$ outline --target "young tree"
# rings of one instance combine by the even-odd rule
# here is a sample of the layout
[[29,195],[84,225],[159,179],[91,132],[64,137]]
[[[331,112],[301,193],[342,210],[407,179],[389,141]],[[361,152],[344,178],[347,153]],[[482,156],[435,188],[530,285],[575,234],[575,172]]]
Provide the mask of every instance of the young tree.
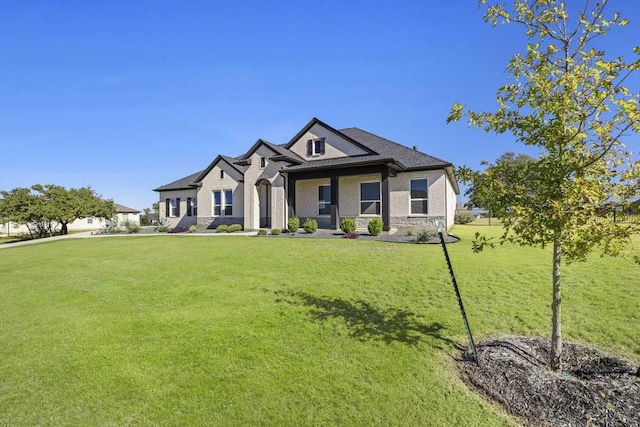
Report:
[[[541,155],[512,186],[497,187],[509,208],[498,213],[506,231],[502,239],[525,245],[552,246],[552,329],[550,367],[555,370],[562,370],[561,297],[561,261],[569,262],[583,260],[594,249],[599,248],[606,254],[618,255],[624,252],[631,234],[640,231],[637,224],[617,224],[592,221],[598,208],[611,201],[626,204],[639,195],[640,162],[634,160],[623,144],[624,137],[640,130],[640,94],[631,92],[625,85],[640,68],[640,47],[632,47],[637,58],[626,62],[622,57],[610,58],[595,45],[611,28],[627,25],[628,21],[615,12],[605,15],[608,2],[603,0],[592,5],[588,0],[581,10],[569,11],[565,2],[557,0],[514,0],[512,8],[482,0],[478,3],[486,6],[484,20],[495,26],[498,22],[521,24],[529,40],[524,53],[516,54],[509,63],[508,71],[512,79],[499,89],[497,95],[498,109],[494,112],[475,112],[457,103],[453,107],[447,121],[456,121],[465,116],[474,125],[488,132],[511,133],[517,141],[540,149]],[[483,177],[491,186],[501,179],[492,172]]]

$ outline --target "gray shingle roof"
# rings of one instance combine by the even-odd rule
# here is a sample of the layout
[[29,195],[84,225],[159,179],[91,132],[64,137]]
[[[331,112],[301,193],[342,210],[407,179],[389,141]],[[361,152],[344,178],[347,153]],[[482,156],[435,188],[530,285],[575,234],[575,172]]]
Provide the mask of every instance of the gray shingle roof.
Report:
[[140,211],[136,209],[124,206],[125,205],[115,204],[116,212],[117,213],[140,213]]
[[152,191],[160,191],[177,190],[188,189],[192,188],[196,185],[195,181],[198,177],[203,171],[200,171],[170,183],[157,188]]
[[370,148],[381,156],[392,158],[396,160],[408,169],[441,168],[453,165],[451,163],[418,151],[363,130],[354,127],[340,130],[339,132],[349,137]]
[[331,167],[342,167],[369,164],[395,163],[399,169],[408,170],[438,169],[453,166],[450,162],[426,154],[360,129],[356,127],[339,130],[338,132],[374,152],[375,154],[309,161],[302,164],[285,168],[286,171],[293,171],[313,170]]
[[[243,174],[249,166],[240,164],[242,160],[246,160],[260,144],[264,144],[276,153],[275,157],[282,157],[294,164],[283,169],[283,171],[292,172],[307,171],[328,168],[337,168],[378,164],[389,164],[400,170],[416,170],[445,169],[455,187],[456,192],[460,192],[453,174],[452,163],[432,156],[355,127],[338,130],[334,129],[314,118],[303,130],[287,144],[278,145],[259,139],[247,153],[236,158],[224,156],[219,156],[204,170],[155,189],[154,191],[179,190],[192,188],[197,185],[197,180],[210,171],[216,161],[222,158]],[[326,127],[335,133],[341,135],[355,144],[361,145],[365,150],[372,154],[319,160],[306,161],[287,148],[296,141],[300,134],[311,127],[314,123],[318,123]]]

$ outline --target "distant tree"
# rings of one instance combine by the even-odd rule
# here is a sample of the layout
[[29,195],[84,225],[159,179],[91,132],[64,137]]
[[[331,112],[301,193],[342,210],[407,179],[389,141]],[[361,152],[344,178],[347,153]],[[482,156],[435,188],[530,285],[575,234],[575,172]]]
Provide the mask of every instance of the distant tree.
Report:
[[0,191],[3,198],[0,204],[0,215],[8,221],[26,225],[32,237],[36,231],[40,238],[52,234],[57,225],[61,225],[61,234],[67,234],[69,223],[75,220],[90,217],[109,219],[115,217],[115,205],[112,200],[102,200],[91,188],[72,189],[68,190],[61,186],[36,184],[29,188],[19,188],[9,191]]
[[145,226],[150,225],[151,225],[151,209],[149,208],[144,208],[141,217],[141,225]]
[[160,203],[158,202],[156,202],[152,204],[152,208],[154,215],[154,219],[155,221],[159,221],[160,217]]
[[31,237],[33,238],[35,229],[33,225],[36,222],[39,208],[39,199],[33,194],[29,188],[16,188],[10,191],[1,190],[2,199],[0,201],[0,215],[3,219],[3,221],[26,225]]
[[493,217],[497,212],[508,210],[510,201],[504,198],[504,188],[518,182],[526,183],[530,182],[527,176],[529,166],[535,162],[534,158],[526,154],[516,154],[512,152],[507,152],[497,159],[494,164],[484,161],[480,164],[486,167],[486,171],[478,172],[466,167],[457,168],[456,174],[459,181],[469,185],[464,195],[469,197],[465,206],[470,209],[475,208],[483,208]]
[[[631,92],[625,85],[640,67],[640,58],[626,63],[622,57],[610,58],[594,44],[612,28],[627,25],[628,21],[615,12],[608,19],[605,15],[606,0],[593,3],[588,2],[571,18],[564,1],[552,0],[514,0],[512,7],[480,0],[479,5],[486,5],[485,20],[495,26],[499,23],[515,23],[523,26],[529,39],[525,52],[512,57],[507,70],[513,79],[499,89],[497,97],[498,109],[494,112],[475,112],[457,103],[453,107],[447,121],[456,121],[466,116],[472,124],[488,132],[511,133],[517,141],[541,149],[540,159],[528,166],[526,174],[516,174],[512,185],[502,186],[500,173],[485,174],[483,178],[488,186],[498,190],[508,209],[497,212],[506,230],[502,240],[525,245],[552,246],[552,329],[550,365],[553,370],[562,370],[561,297],[561,261],[569,262],[583,260],[596,247],[606,254],[619,255],[624,253],[631,234],[640,231],[637,224],[617,224],[591,221],[599,207],[612,200],[628,203],[638,197],[639,190],[640,162],[634,160],[622,143],[628,133],[640,131],[640,94]],[[483,248],[482,239],[478,239],[477,249]],[[633,52],[640,55],[640,47],[633,47]]]

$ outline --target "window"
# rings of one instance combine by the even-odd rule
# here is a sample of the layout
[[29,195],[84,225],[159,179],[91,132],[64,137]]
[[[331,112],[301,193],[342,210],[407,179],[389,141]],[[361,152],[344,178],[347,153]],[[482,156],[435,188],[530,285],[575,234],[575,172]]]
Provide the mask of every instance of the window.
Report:
[[261,157],[260,160],[260,168],[263,169],[266,167],[266,159],[265,157]]
[[187,198],[187,216],[197,216],[197,198]]
[[87,224],[93,224],[94,217],[93,219],[93,217],[89,217],[88,219],[87,217]]
[[220,170],[220,179],[224,179],[224,170]]
[[381,205],[380,182],[360,183],[360,202],[361,206],[360,213],[366,215],[380,215]]
[[307,156],[315,156],[320,155],[325,153],[325,138],[318,138],[311,140],[311,139],[307,141]]
[[214,204],[213,202],[214,208],[213,215],[216,216],[220,216],[221,214],[221,208],[222,204],[221,197],[221,192],[219,191],[215,191],[213,192]]
[[171,199],[166,199],[165,202],[165,217],[176,217],[180,216],[180,198],[173,198]]
[[415,179],[410,181],[411,214],[418,215],[426,215],[428,212],[428,186],[427,179]]
[[226,216],[230,216],[232,215],[232,211],[233,203],[232,204],[233,192],[230,190],[225,190],[225,202],[224,215]]
[[222,191],[213,191],[214,209],[213,216],[231,216],[233,212],[232,207],[233,209],[233,194],[232,190],[226,190]]
[[318,215],[331,215],[331,185],[319,185],[318,200]]
[[129,221],[129,214],[127,213],[122,213],[122,221],[125,222]]

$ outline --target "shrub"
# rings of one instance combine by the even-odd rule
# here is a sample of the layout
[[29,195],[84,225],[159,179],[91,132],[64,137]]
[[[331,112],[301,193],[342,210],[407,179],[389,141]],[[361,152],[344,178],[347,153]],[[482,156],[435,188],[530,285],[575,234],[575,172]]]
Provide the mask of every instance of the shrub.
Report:
[[311,234],[318,230],[318,224],[316,220],[308,217],[303,225],[303,228],[306,233]]
[[158,228],[157,226],[157,231],[160,232],[168,232],[169,228],[168,226],[159,226]]
[[192,224],[191,226],[190,224],[188,231],[191,233],[193,233],[197,231],[198,227],[198,225],[196,224]]
[[359,234],[354,232],[348,232],[343,235],[343,238],[352,239],[357,239],[359,236]]
[[235,232],[242,231],[243,227],[241,224],[231,224],[228,228],[228,232]]
[[229,232],[229,226],[225,224],[221,224],[223,225],[219,225],[216,229],[216,232],[219,233],[225,232]]
[[258,231],[258,235],[260,236],[264,236],[267,235],[267,230],[263,229],[259,229]]
[[406,233],[407,236],[413,236],[413,230],[408,230]]
[[282,231],[280,228],[273,228],[275,229],[271,229],[271,235],[280,235]]
[[126,232],[130,234],[137,233],[141,230],[140,226],[134,223],[135,224],[127,224],[126,227]]
[[436,237],[437,233],[433,231],[425,230],[423,230],[417,234],[416,241],[416,243],[425,243],[429,242],[432,238]]
[[467,224],[472,222],[475,218],[473,213],[469,211],[460,211],[455,213],[454,219],[454,223],[457,224]]
[[172,233],[183,233],[189,231],[185,228],[183,227],[176,227],[172,228],[167,232]]
[[300,227],[300,222],[299,218],[295,217],[291,218],[289,218],[287,224],[287,230],[291,233],[296,233]]
[[344,218],[340,223],[340,229],[341,229],[343,233],[349,234],[350,233],[354,233],[356,229],[356,223],[354,218]]
[[382,231],[384,225],[383,220],[379,217],[375,217],[370,220],[367,227],[370,234],[370,235],[375,236],[379,235]]

